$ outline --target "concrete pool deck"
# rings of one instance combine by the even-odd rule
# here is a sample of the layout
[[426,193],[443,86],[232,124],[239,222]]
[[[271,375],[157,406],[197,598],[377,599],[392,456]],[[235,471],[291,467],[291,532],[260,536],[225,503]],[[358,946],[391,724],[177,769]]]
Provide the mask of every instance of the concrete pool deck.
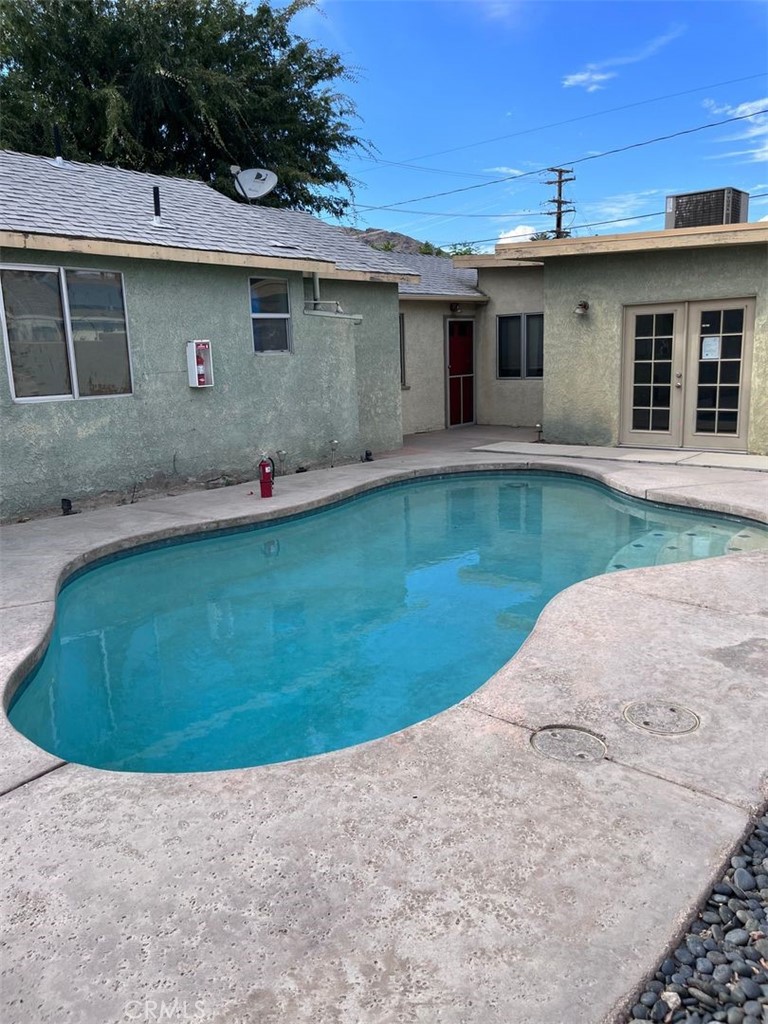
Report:
[[[606,1024],[616,1020],[705,895],[768,793],[768,640],[768,553],[751,551],[695,563],[621,572],[576,584],[550,602],[522,650],[485,685],[457,706],[423,723],[372,743],[306,760],[237,771],[187,775],[129,775],[66,764],[35,747],[2,720],[0,771],[3,819],[3,1019],[20,1024],[107,1024],[132,1020],[201,1020],[215,1024]],[[2,527],[3,634],[0,661],[6,701],[46,640],[58,584],[74,567],[136,543],[312,508],[383,482],[451,469],[530,468],[578,473],[652,501],[715,509],[768,522],[768,477],[759,463],[708,467],[670,462],[549,454],[546,444],[509,452],[498,445],[527,445],[534,438],[498,428],[472,428],[407,439],[403,450],[368,463],[279,478],[274,499],[262,502],[247,484]],[[595,763],[564,763],[536,754],[529,739],[543,725],[579,725],[604,738],[608,756]],[[638,730],[622,716],[626,704],[639,699],[668,701],[694,710],[702,724],[692,733],[668,738]]]

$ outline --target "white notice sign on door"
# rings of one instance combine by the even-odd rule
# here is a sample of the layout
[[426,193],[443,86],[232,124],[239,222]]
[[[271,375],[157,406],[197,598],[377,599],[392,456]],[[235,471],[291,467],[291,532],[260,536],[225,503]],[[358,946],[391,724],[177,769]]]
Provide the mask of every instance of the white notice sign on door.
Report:
[[702,337],[701,360],[716,360],[720,358],[721,340],[719,336]]

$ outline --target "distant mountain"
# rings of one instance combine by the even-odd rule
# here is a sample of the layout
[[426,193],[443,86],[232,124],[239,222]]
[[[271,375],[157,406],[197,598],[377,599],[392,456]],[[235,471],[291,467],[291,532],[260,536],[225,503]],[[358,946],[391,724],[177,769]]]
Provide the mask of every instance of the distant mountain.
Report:
[[373,248],[378,250],[413,254],[449,256],[449,254],[428,242],[423,242],[401,233],[380,229],[370,228],[366,229],[344,228],[345,231],[355,236]]

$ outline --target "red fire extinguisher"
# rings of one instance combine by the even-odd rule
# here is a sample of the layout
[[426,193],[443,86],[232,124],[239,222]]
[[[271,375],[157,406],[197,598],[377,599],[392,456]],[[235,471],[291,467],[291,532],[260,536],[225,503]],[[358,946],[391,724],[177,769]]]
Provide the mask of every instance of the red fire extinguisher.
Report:
[[205,386],[206,382],[205,361],[202,348],[198,347],[196,351],[196,364],[197,382],[198,386]]
[[260,489],[262,498],[268,498],[273,496],[273,486],[274,464],[271,459],[264,455],[258,466],[259,471]]

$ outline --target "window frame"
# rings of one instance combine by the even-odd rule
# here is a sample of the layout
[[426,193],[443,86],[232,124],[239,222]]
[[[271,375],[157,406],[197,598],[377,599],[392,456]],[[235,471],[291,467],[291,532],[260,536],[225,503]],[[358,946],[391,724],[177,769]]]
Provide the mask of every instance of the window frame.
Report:
[[[496,319],[496,379],[502,381],[519,381],[523,380],[542,381],[544,376],[544,310],[532,310],[532,311],[497,314]],[[520,333],[520,376],[503,375],[500,372],[500,322],[504,319],[509,319],[513,317],[519,317],[521,326]],[[540,316],[542,320],[542,374],[528,375],[528,317]]]
[[[37,264],[24,264],[0,262],[0,271],[6,270],[28,272],[54,273],[58,276],[60,298],[65,337],[65,347],[72,390],[69,394],[34,396],[17,396],[16,393],[1,274],[0,279],[0,327],[6,360],[8,380],[12,401],[17,404],[31,404],[53,402],[82,401],[131,398],[134,394],[134,377],[124,275],[122,271],[95,267]],[[82,271],[94,273],[113,273],[119,277],[123,305],[130,390],[120,394],[80,395],[66,276],[68,271]]]
[[[253,354],[258,356],[269,355],[284,355],[293,353],[293,340],[290,279],[286,278],[260,275],[256,276],[248,276],[248,309],[250,314],[251,330],[251,342]],[[288,309],[288,313],[252,313],[252,294],[251,289],[252,283],[257,281],[281,282],[285,285],[286,293],[286,302]],[[286,320],[286,347],[279,349],[257,349],[253,332],[253,320]]]
[[408,388],[406,370],[406,352],[405,348],[406,344],[405,317],[405,313],[401,311],[399,314],[399,340],[400,362],[400,383],[401,389]]

